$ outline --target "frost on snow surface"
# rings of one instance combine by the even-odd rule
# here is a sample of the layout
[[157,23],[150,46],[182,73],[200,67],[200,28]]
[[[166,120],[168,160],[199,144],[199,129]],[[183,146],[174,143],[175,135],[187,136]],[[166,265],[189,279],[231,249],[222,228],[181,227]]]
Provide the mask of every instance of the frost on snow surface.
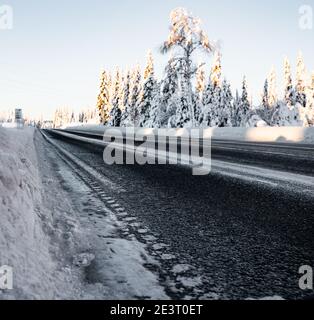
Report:
[[149,258],[145,249],[139,242],[115,238],[116,222],[108,217],[102,221],[91,221],[89,215],[75,207],[62,185],[66,179],[70,189],[74,183],[79,197],[85,195],[88,191],[72,172],[58,157],[53,148],[44,146],[44,138],[32,128],[18,129],[5,129],[0,127],[0,267],[6,265],[13,268],[13,290],[0,290],[0,299],[130,299],[143,296],[157,299],[167,297],[163,289],[159,286],[157,277],[143,266]]

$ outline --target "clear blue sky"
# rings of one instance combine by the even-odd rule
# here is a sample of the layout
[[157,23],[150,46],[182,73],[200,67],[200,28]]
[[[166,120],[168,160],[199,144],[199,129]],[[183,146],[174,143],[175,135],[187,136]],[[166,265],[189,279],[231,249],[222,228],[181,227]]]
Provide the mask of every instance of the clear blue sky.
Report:
[[144,66],[146,53],[149,48],[153,49],[159,76],[165,60],[158,52],[157,47],[167,37],[170,11],[177,6],[184,6],[201,18],[205,29],[211,39],[220,40],[223,57],[223,68],[224,74],[232,84],[233,89],[240,87],[242,76],[246,75],[253,95],[257,96],[262,88],[264,80],[273,64],[277,70],[280,81],[282,74],[282,60],[286,54],[294,66],[298,50],[302,50],[308,71],[314,70],[314,30],[303,31],[299,27],[299,7],[305,3],[314,7],[314,0],[260,0],[222,0],[218,1],[204,0],[126,0],[122,1],[88,0],[5,0],[14,10],[14,29],[9,31],[0,31],[0,111],[9,108],[21,107],[33,114],[45,114],[49,117],[54,109],[61,106],[77,109],[95,105],[99,79],[99,72],[102,67],[112,69],[116,66],[133,66],[138,62]]

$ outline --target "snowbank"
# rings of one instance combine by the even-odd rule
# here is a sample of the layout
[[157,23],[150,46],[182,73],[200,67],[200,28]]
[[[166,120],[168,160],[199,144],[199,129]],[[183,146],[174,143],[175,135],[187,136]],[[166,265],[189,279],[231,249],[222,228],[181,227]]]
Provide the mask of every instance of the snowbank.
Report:
[[[314,144],[314,127],[265,127],[243,128],[227,127],[229,128],[212,128],[198,129],[200,137],[225,140],[232,140],[254,142],[268,142],[291,143],[295,143]],[[143,135],[145,136],[155,134],[161,135],[180,137],[188,132],[192,129],[161,129],[139,128],[133,128],[137,135]],[[81,126],[67,127],[66,130],[75,131],[98,135],[102,135],[106,132],[113,129],[118,130],[124,135],[126,128],[119,128],[107,127],[99,125],[83,125]]]
[[37,159],[33,141],[34,129],[29,128],[21,129],[5,129],[0,127],[0,266],[7,265],[13,268],[13,290],[0,290],[0,299],[45,299],[60,298],[69,294],[66,286],[72,281],[68,277],[68,270],[63,270],[53,256],[57,250],[52,249],[51,239],[49,235],[52,231],[52,218],[51,213],[42,202],[41,183],[37,169]]
[[307,128],[303,127],[258,127],[254,128],[212,128],[204,130],[204,137],[211,137],[214,139],[218,139],[233,140],[253,142],[268,142],[291,143],[295,143],[314,144],[314,127]]

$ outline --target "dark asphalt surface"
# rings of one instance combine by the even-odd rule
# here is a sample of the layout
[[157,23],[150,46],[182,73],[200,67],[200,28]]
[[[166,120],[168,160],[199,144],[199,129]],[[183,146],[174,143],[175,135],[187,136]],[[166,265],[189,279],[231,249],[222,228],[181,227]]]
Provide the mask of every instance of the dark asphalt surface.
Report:
[[[95,147],[50,135],[63,147],[110,180],[123,187],[127,192],[113,194],[126,209],[152,231],[159,241],[169,245],[169,251],[177,258],[161,261],[161,268],[154,271],[159,273],[160,281],[166,285],[174,264],[188,264],[194,266],[189,276],[202,276],[202,286],[190,294],[194,298],[206,297],[206,293],[210,292],[212,297],[216,294],[218,298],[235,299],[258,298],[277,295],[287,299],[299,299],[312,296],[314,292],[300,290],[298,285],[299,277],[298,271],[301,265],[310,265],[314,267],[314,193],[303,194],[259,184],[254,184],[213,173],[207,176],[192,176],[190,169],[177,166],[133,166],[104,165],[101,148]],[[277,166],[281,168],[285,167],[294,172],[299,161],[304,164],[304,159],[295,158],[295,163],[285,163],[273,161],[272,155],[257,155],[248,151],[233,151],[240,155],[237,161],[243,163],[257,163],[267,167],[268,160],[272,168]],[[216,158],[227,160],[232,155],[218,148],[212,150]],[[310,152],[304,156],[308,162],[306,169],[298,168],[298,172],[304,170],[309,173],[314,170]],[[184,292],[177,292],[168,288],[167,293],[174,298],[181,298],[190,293]]]
[[295,144],[283,144],[275,145],[271,143],[257,143],[217,141],[212,141],[212,155],[213,159],[240,163],[244,164],[255,165],[260,167],[286,171],[289,172],[309,175],[314,176],[314,145],[302,146]]
[[[257,142],[244,142],[225,140],[217,140],[213,139],[211,142],[212,146],[212,159],[234,162],[251,165],[294,173],[304,174],[314,176],[314,145],[308,144],[271,142],[267,143]],[[64,131],[92,138],[96,138],[103,141],[103,136],[98,133],[93,133],[79,132],[68,130]]]

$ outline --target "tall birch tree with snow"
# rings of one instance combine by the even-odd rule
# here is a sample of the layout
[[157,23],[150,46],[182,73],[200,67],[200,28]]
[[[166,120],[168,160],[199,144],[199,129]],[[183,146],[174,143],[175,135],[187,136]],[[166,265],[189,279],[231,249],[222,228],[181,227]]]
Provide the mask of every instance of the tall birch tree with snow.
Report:
[[202,29],[200,19],[196,18],[184,8],[177,8],[171,12],[170,18],[171,22],[170,27],[170,33],[167,40],[164,43],[161,48],[161,53],[173,52],[173,62],[176,66],[176,68],[179,72],[181,78],[183,78],[184,88],[181,88],[181,94],[187,95],[180,101],[187,101],[183,104],[187,104],[189,117],[193,127],[195,124],[195,120],[193,104],[193,98],[192,81],[197,69],[193,63],[193,55],[197,50],[201,49],[208,53],[212,53],[214,50],[214,45],[209,41],[208,37]]

